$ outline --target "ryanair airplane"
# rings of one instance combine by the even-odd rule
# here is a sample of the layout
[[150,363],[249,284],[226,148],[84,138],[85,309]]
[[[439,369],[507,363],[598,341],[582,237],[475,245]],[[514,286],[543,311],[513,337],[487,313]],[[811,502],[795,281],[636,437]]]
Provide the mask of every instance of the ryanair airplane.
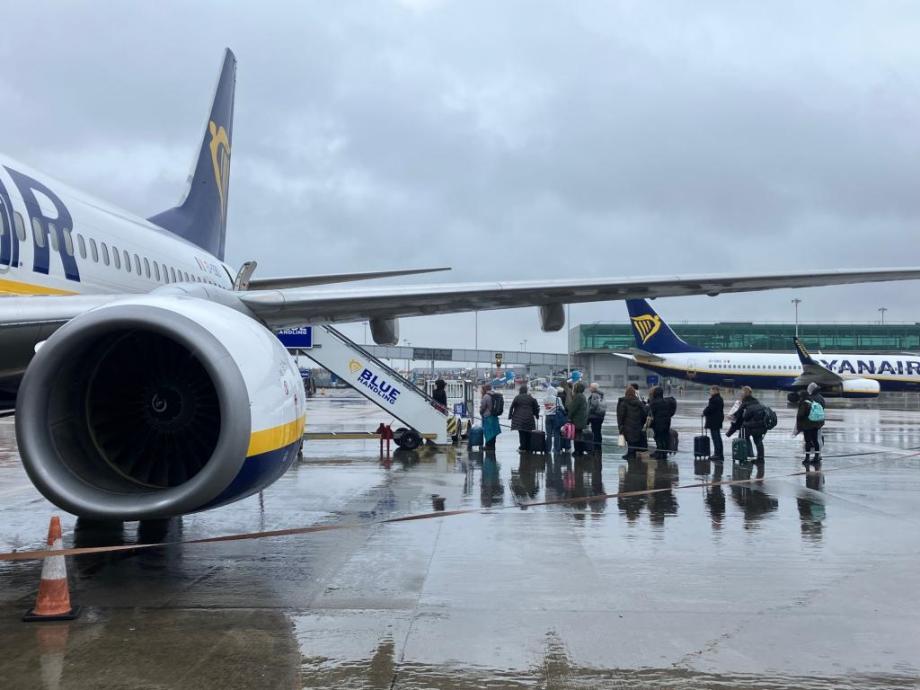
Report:
[[737,387],[747,385],[753,388],[786,390],[794,393],[812,383],[820,384],[823,395],[850,398],[876,398],[880,391],[901,391],[920,390],[920,357],[903,355],[889,356],[855,354],[822,354],[815,359],[797,337],[793,339],[797,354],[719,352],[706,350],[689,344],[676,335],[645,299],[628,299],[627,304],[637,348],[629,355],[619,355],[633,360],[642,367],[660,374],[701,383]]
[[564,304],[649,296],[689,295],[920,278],[920,268],[813,271],[764,275],[714,275],[417,285],[342,289],[329,284],[427,271],[409,270],[278,278],[254,278],[255,260],[234,268],[224,260],[232,149],[236,59],[228,49],[185,196],[179,205],[145,219],[93,198],[13,160],[0,156],[0,294],[0,384],[0,410],[15,414],[17,440],[24,468],[37,488],[54,504],[75,514],[98,519],[123,520],[172,517],[232,502],[257,492],[279,478],[295,459],[304,427],[304,401],[298,368],[275,336],[277,330],[318,323],[367,321],[378,344],[398,341],[398,318],[536,305],[544,331],[558,331],[564,326]]

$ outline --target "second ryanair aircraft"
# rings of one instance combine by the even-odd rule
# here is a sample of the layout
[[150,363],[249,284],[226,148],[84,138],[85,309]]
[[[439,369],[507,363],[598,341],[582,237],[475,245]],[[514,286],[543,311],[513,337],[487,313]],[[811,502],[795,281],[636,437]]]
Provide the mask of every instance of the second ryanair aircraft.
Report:
[[878,396],[880,391],[920,390],[920,357],[903,355],[823,354],[813,358],[798,338],[794,340],[796,354],[711,351],[689,344],[674,333],[645,299],[629,299],[627,304],[637,348],[631,355],[620,355],[632,359],[642,367],[660,374],[701,383],[737,387],[747,385],[754,388],[796,391],[817,382],[825,395],[849,398],[870,398]]

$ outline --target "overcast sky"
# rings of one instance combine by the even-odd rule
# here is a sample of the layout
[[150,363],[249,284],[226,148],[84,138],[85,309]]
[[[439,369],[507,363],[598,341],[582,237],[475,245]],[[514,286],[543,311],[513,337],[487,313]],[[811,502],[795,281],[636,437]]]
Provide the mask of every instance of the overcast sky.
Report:
[[[224,46],[232,47],[238,58],[227,261],[258,260],[260,276],[452,265],[451,281],[920,265],[920,52],[918,3],[854,3],[442,2],[437,1],[242,3],[7,2],[0,53],[0,150],[80,188],[146,216],[173,205],[181,195],[203,128]],[[791,320],[791,297],[802,297],[802,320],[873,320],[884,305],[889,320],[920,321],[916,282],[657,301],[656,307],[672,320]],[[565,351],[564,334],[542,334],[534,308],[480,315],[480,346],[512,350],[526,337],[531,350]],[[473,346],[473,315],[404,320],[403,336],[418,346]],[[573,306],[573,322],[626,320],[624,304]]]

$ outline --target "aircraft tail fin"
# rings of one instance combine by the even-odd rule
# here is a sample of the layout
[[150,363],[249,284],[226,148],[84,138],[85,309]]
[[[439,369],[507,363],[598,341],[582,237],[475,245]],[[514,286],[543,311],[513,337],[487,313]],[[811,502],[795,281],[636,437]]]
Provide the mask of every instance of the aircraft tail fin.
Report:
[[236,58],[228,47],[225,54],[210,113],[196,161],[185,196],[180,205],[157,214],[147,220],[199,246],[219,259],[224,260],[231,149],[233,112],[236,71]]
[[626,301],[637,349],[654,354],[665,353],[696,352],[705,352],[706,350],[689,344],[676,335],[673,331],[655,311],[645,299],[630,299]]

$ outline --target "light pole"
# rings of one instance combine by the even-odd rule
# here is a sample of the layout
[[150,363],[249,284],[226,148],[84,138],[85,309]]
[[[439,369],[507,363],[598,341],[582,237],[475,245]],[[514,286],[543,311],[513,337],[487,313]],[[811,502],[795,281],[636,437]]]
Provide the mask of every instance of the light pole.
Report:
[[880,323],[882,325],[884,325],[884,321],[885,313],[888,309],[885,307],[881,307],[877,310],[879,311],[881,316]]
[[567,310],[566,321],[567,351],[567,373],[566,377],[567,379],[571,377],[571,304],[566,305]]
[[795,298],[790,301],[794,304],[795,312],[795,335],[798,339],[799,331],[799,325],[798,314],[799,304],[803,301],[799,298]]
[[475,350],[475,356],[476,360],[475,365],[474,386],[478,384],[478,379],[479,375],[478,368],[479,360],[478,353],[478,311],[475,311],[475,325],[474,330],[475,334],[474,338],[475,338],[474,346]]
[[408,349],[406,360],[406,378],[411,380],[410,371],[410,366],[412,350],[411,349],[411,342],[405,339],[405,345]]

